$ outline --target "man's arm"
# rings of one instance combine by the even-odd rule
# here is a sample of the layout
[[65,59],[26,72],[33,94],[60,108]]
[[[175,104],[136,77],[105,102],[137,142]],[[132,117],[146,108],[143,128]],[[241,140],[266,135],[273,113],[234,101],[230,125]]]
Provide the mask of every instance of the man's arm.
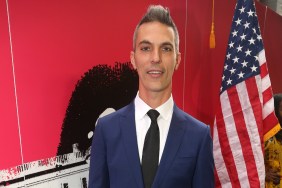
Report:
[[110,187],[109,182],[109,175],[107,163],[107,155],[106,146],[103,133],[103,127],[99,120],[98,122],[94,132],[91,149],[90,163],[89,178],[89,188],[108,188]]
[[198,157],[194,176],[193,181],[193,188],[201,188],[203,187],[208,188],[212,188],[215,186],[214,173],[214,167],[213,148],[213,144],[212,139],[210,133],[210,128],[211,127],[207,126],[205,133],[200,141],[202,141],[201,146]]

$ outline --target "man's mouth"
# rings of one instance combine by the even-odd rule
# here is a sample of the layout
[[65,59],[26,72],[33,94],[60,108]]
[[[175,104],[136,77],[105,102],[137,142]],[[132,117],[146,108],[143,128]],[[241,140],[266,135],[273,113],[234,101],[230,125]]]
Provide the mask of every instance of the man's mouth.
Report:
[[162,74],[164,72],[157,70],[152,70],[147,72],[149,74]]
[[151,70],[147,72],[148,74],[149,75],[153,78],[160,78],[162,76],[163,72],[164,71],[156,70]]

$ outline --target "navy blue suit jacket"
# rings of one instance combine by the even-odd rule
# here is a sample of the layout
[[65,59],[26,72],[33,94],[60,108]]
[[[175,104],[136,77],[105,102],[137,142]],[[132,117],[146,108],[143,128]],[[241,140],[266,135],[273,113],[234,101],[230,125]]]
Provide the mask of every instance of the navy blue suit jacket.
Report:
[[[212,149],[212,140],[210,134],[210,128],[182,111],[175,104],[170,127],[165,146],[154,182],[151,188],[214,188],[214,165]],[[99,119],[93,138],[91,152],[89,180],[89,188],[144,188],[141,167],[138,151],[135,123],[135,111],[134,102],[121,109],[109,115]]]

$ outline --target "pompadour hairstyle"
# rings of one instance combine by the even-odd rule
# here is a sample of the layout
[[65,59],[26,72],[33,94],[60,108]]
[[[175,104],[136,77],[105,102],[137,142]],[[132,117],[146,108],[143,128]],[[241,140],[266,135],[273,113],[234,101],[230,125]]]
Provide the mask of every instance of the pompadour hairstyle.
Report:
[[149,6],[146,13],[142,18],[136,27],[133,37],[133,48],[135,52],[135,49],[137,34],[139,28],[142,24],[152,22],[159,22],[172,28],[174,32],[175,39],[175,43],[176,51],[179,52],[179,34],[176,26],[171,16],[170,15],[169,9],[166,7],[166,8],[160,5],[153,5]]

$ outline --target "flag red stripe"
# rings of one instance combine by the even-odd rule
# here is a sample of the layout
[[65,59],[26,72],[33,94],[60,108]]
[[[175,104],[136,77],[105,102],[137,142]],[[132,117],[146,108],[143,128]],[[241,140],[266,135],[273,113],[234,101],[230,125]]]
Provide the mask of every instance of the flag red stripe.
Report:
[[215,173],[215,185],[217,188],[221,188],[222,187],[220,182],[216,169],[214,173]]
[[233,157],[231,148],[229,142],[226,132],[226,127],[225,123],[223,119],[223,115],[221,110],[219,110],[217,114],[216,123],[217,125],[219,138],[218,138],[221,148],[222,154],[227,171],[229,175],[231,181],[232,187],[236,187],[239,186],[240,188],[240,182],[239,182],[237,170],[234,170],[234,166],[236,168],[235,162]]
[[262,113],[263,115],[262,109],[261,102],[259,98],[259,93],[255,77],[251,77],[245,81],[247,89],[248,95],[253,97],[249,97],[250,102],[252,106],[253,111],[256,123],[259,134],[259,136],[261,139],[262,142],[263,140],[263,121]]
[[274,112],[271,113],[271,114],[266,117],[263,121],[264,127],[264,133],[262,134],[265,134],[273,128],[274,128],[275,124],[276,126],[278,122],[277,121],[277,117],[276,117]]
[[233,87],[226,91],[228,92],[229,98],[232,98],[231,104],[231,108],[233,112],[233,115],[236,126],[237,132],[240,142],[244,159],[246,164],[247,172],[249,178],[252,178],[252,186],[256,187],[260,187],[260,185],[259,178],[257,173],[254,155],[252,149],[250,140],[244,119],[244,115],[243,114],[242,109],[236,87]]
[[269,87],[263,92],[263,104],[264,106],[266,102],[267,103],[270,99],[271,101],[273,97],[272,94],[272,89],[273,88]]
[[[257,85],[256,79],[257,78],[253,77],[251,78],[250,78],[245,81],[248,94],[248,96],[253,96],[250,98],[250,103],[252,107],[254,115],[254,119],[256,122],[256,127],[258,130],[259,137],[260,139],[261,149],[263,150],[264,143],[263,142],[263,128],[264,130],[263,118],[262,113],[263,115],[260,97],[260,92]],[[249,176],[250,182],[252,182],[251,184],[253,185],[252,179],[251,178],[255,177],[255,180],[257,180],[255,176]],[[256,175],[258,175],[258,173],[256,170]],[[257,187],[261,187],[259,185],[258,183]],[[256,154],[255,150],[254,153]]]
[[265,63],[261,65],[260,68],[261,73],[260,74],[263,79],[267,74],[268,76],[268,73],[267,64]]

